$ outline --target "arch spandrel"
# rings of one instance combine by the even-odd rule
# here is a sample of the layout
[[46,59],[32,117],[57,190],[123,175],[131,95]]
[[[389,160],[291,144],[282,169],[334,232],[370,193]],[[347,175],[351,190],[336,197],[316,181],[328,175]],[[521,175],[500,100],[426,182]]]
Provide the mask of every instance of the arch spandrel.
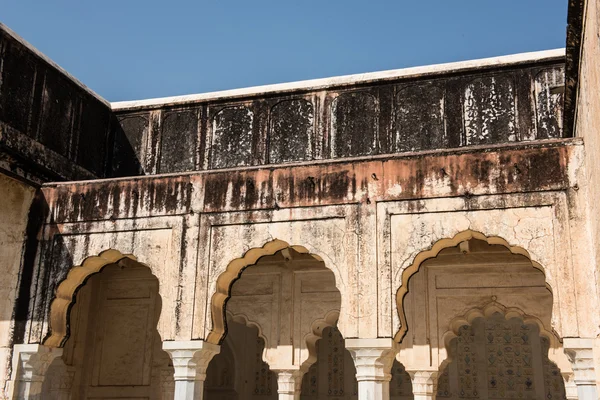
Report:
[[399,321],[399,326],[394,337],[397,342],[401,342],[408,329],[406,315],[404,308],[404,301],[405,297],[408,292],[408,283],[411,277],[418,272],[422,264],[428,260],[436,257],[444,249],[460,246],[461,244],[473,239],[484,241],[490,245],[499,245],[504,247],[513,254],[526,257],[531,263],[533,268],[537,269],[544,274],[547,289],[553,294],[553,307],[555,312],[552,315],[552,331],[558,331],[557,327],[559,319],[556,311],[559,310],[558,302],[553,283],[553,271],[549,271],[541,264],[533,259],[529,251],[518,245],[511,245],[505,238],[498,236],[489,236],[477,231],[469,229],[456,233],[453,237],[438,239],[431,247],[416,254],[413,259],[412,263],[401,270],[401,283],[396,293],[395,300]]

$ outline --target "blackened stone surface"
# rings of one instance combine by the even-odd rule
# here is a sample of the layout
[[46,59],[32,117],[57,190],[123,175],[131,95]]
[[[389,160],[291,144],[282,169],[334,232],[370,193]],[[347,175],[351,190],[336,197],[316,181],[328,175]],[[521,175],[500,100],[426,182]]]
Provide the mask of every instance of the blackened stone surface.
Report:
[[35,66],[32,57],[22,48],[2,37],[0,45],[0,119],[20,131],[33,137],[35,136],[35,132],[31,132],[28,125],[35,80]]
[[251,165],[252,155],[252,142],[253,112],[247,107],[238,105],[223,109],[217,113],[213,120],[213,132],[211,158],[211,166],[214,168],[220,168]]
[[196,151],[198,138],[199,112],[198,108],[190,110],[182,110],[168,111],[164,113],[162,121],[161,148],[161,160],[159,172],[163,173],[180,172],[193,170],[195,166],[196,156]]
[[423,84],[421,85],[413,85],[400,89],[397,94],[396,147],[397,151],[411,151],[441,148],[447,145],[446,141],[444,117],[444,88],[431,84]]
[[517,140],[517,131],[515,113],[515,101],[513,84],[510,76],[495,76],[477,79],[467,85],[464,91],[463,106],[463,117],[465,129],[465,145],[472,145],[512,142]]
[[47,70],[44,82],[44,87],[42,101],[42,108],[39,135],[40,142],[61,155],[69,156],[70,146],[72,138],[72,132],[75,104],[75,88],[64,78],[57,72],[51,70]]
[[133,115],[121,118],[115,128],[114,137],[112,164],[111,164],[112,176],[132,176],[142,174],[143,170],[140,162],[142,154],[142,145],[148,134],[149,124],[149,115]]
[[[426,77],[405,77],[346,86],[295,90],[283,93],[253,93],[237,98],[208,98],[177,106],[181,110],[198,110],[198,122],[189,117],[172,118],[174,104],[156,105],[141,108],[151,119],[146,146],[143,163],[146,173],[181,171],[294,162],[318,159],[339,158],[459,147],[473,145],[485,145],[563,137],[561,88],[565,66],[559,57],[522,64],[494,66],[466,71],[450,71]],[[116,111],[121,118],[141,113],[138,109]],[[137,127],[121,126],[125,132]]]
[[574,133],[575,114],[578,91],[580,56],[582,50],[583,22],[584,20],[586,0],[568,0],[568,7],[567,22],[566,55],[565,72],[566,80],[565,85],[564,108],[564,117],[565,137],[572,137]]
[[27,165],[31,174],[38,175],[35,181],[74,179],[106,176],[106,165],[112,164],[106,159],[109,155],[111,111],[109,104],[30,48],[25,42],[0,24],[0,152],[10,154],[11,163],[3,163],[2,169],[13,171]]
[[564,80],[564,71],[561,69],[547,69],[538,73],[535,78],[535,87],[537,107],[537,138],[556,138],[562,136],[563,128],[563,112],[564,90],[565,81]]
[[96,100],[82,103],[81,126],[81,133],[78,141],[77,156],[76,162],[98,176],[104,176],[105,163],[107,160],[107,144],[111,117],[109,112],[105,108],[104,104]]
[[271,121],[269,139],[269,159],[270,163],[283,163],[293,161],[302,161],[312,159],[312,149],[314,118],[314,111],[312,103],[303,99],[294,99],[278,102],[271,110]]
[[345,157],[377,154],[377,142],[378,112],[377,99],[369,93],[363,91],[340,94],[333,103],[331,121],[332,143],[332,157]]

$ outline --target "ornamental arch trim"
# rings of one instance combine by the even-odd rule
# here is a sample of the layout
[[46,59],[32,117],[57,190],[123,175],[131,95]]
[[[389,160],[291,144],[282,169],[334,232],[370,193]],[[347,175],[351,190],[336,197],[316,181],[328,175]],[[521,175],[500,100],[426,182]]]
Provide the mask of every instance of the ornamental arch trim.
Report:
[[550,348],[556,348],[561,346],[561,340],[556,332],[547,328],[539,318],[524,313],[521,309],[514,307],[506,307],[500,303],[493,301],[481,308],[474,308],[470,310],[462,316],[456,317],[449,322],[449,329],[443,336],[443,342],[446,349],[449,348],[451,340],[459,335],[459,328],[466,325],[471,326],[476,319],[481,318],[489,318],[497,313],[502,315],[507,321],[513,318],[517,318],[527,325],[534,325],[538,327],[540,336],[546,337],[549,340]]
[[485,306],[472,308],[463,315],[458,316],[452,319],[448,326],[448,330],[442,335],[442,341],[446,354],[445,359],[439,364],[438,368],[439,374],[455,360],[451,350],[451,341],[459,336],[459,331],[461,327],[466,326],[472,327],[476,319],[488,319],[496,314],[500,314],[505,321],[509,321],[514,318],[519,320],[526,325],[533,325],[537,327],[539,331],[539,336],[548,339],[550,352],[545,356],[559,368],[564,378],[573,373],[571,364],[563,350],[561,337],[552,329],[548,329],[540,319],[534,316],[526,314],[524,311],[516,307],[507,307],[496,301],[492,301]]
[[241,276],[244,270],[248,267],[257,264],[262,257],[274,255],[280,251],[289,248],[301,254],[305,254],[309,255],[317,261],[324,262],[323,258],[316,254],[310,252],[306,247],[298,245],[291,245],[282,240],[275,239],[266,243],[261,247],[250,248],[244,255],[231,261],[217,279],[215,293],[212,295],[210,304],[211,310],[212,328],[206,338],[207,343],[220,344],[224,339],[227,330],[226,313],[226,305],[231,296],[231,290],[233,285]]
[[530,253],[522,247],[512,245],[502,237],[496,236],[487,236],[483,233],[472,230],[466,230],[456,234],[454,237],[441,239],[435,242],[430,249],[422,251],[415,256],[413,263],[402,272],[401,284],[396,293],[396,302],[398,314],[400,321],[400,327],[394,337],[395,342],[396,341],[401,343],[408,330],[406,314],[404,308],[404,299],[408,291],[408,283],[411,277],[419,271],[422,264],[428,260],[437,257],[440,252],[445,249],[458,246],[462,243],[474,239],[484,241],[490,245],[500,245],[509,250],[512,254],[524,256],[531,262],[533,268],[537,269],[543,273],[546,280],[546,287],[552,294],[553,291],[546,278],[546,272],[543,266],[532,259]]
[[106,267],[110,265],[118,264],[126,267],[129,262],[134,262],[139,265],[136,257],[130,254],[124,254],[117,250],[111,249],[101,252],[99,255],[86,258],[79,266],[75,266],[70,269],[65,279],[57,286],[55,296],[50,306],[49,319],[49,333],[43,341],[43,344],[49,347],[62,348],[65,344],[70,334],[70,330],[69,321],[72,308],[76,302],[76,298],[79,291],[87,282],[90,277],[99,273]]

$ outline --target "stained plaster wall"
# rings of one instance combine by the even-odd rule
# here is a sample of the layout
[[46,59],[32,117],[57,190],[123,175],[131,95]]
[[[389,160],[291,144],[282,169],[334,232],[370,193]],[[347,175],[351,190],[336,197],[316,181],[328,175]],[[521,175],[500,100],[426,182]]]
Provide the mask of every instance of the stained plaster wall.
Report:
[[[588,201],[589,213],[589,229],[594,257],[595,274],[589,278],[600,282],[600,201],[600,137],[600,74],[597,61],[600,56],[600,6],[597,1],[580,1],[571,1],[569,13],[572,28],[569,32],[568,43],[572,48],[573,72],[578,79],[576,89],[574,112],[574,125],[575,135],[583,138],[585,145],[585,152],[586,174],[584,178]],[[597,343],[596,354],[596,370],[600,371],[600,343]],[[600,372],[596,379],[600,384]]]
[[4,388],[5,377],[8,373],[13,337],[15,301],[18,293],[18,286],[22,276],[21,266],[24,255],[29,214],[29,210],[35,195],[36,189],[26,184],[1,174],[0,175],[0,186],[2,190],[0,197],[0,249],[0,269],[2,273],[0,281],[0,388]]
[[[600,56],[600,5],[595,1],[584,1],[583,27],[579,69],[579,80],[575,127],[577,136],[582,137],[585,143],[585,161],[587,166],[585,180],[589,200],[590,214],[590,227],[595,253],[600,256],[600,202],[597,201],[600,197],[600,72],[598,68],[597,61]],[[600,263],[596,261],[597,270],[600,271]]]
[[332,271],[341,297],[339,329],[346,338],[393,337],[400,328],[395,294],[402,282],[402,274],[419,252],[429,250],[435,242],[469,230],[503,238],[509,246],[521,247],[542,267],[553,294],[552,326],[560,336],[596,336],[598,320],[587,311],[596,305],[596,284],[589,249],[589,238],[580,227],[585,225],[585,200],[578,189],[582,178],[583,145],[577,139],[563,139],[554,143],[521,145],[386,158],[237,171],[218,171],[183,175],[48,185],[42,188],[51,213],[43,233],[29,327],[27,341],[42,342],[49,329],[47,316],[54,291],[72,265],[79,265],[85,258],[110,248],[136,255],[159,278],[162,309],[158,329],[163,340],[206,338],[211,328],[210,302],[219,278],[231,261],[276,239],[303,247],[322,258],[326,267]]
[[[114,103],[113,109],[122,129],[140,160],[140,173],[155,174],[331,159],[490,144],[528,141],[564,137],[562,122],[562,106],[564,86],[564,58],[561,51],[549,51],[511,57],[360,75],[191,96],[162,99]],[[129,167],[116,150],[112,174],[116,176],[132,175]]]

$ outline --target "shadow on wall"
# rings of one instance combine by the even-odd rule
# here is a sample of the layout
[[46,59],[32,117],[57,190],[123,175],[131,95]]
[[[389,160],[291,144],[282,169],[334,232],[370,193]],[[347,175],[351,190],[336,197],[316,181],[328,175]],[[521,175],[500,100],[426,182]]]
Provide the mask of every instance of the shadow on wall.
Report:
[[144,175],[145,172],[140,160],[142,156],[142,143],[144,136],[144,130],[147,130],[147,125],[140,130],[136,128],[133,118],[129,119],[120,120],[113,115],[112,118],[113,136],[111,152],[107,158],[106,175],[113,177],[122,177]]

